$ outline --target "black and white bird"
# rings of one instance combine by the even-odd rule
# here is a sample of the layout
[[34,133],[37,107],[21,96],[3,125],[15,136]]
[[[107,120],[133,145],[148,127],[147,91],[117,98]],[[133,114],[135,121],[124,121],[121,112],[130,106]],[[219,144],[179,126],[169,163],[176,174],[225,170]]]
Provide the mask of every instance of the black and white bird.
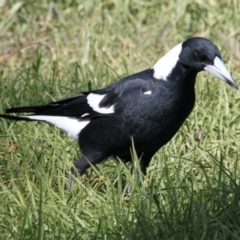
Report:
[[[148,166],[153,155],[175,135],[194,107],[195,99],[195,92],[194,87],[197,74],[202,71],[205,70],[215,75],[234,88],[238,88],[236,83],[224,65],[221,59],[221,55],[217,47],[212,42],[207,39],[198,37],[193,37],[179,44],[172,49],[156,63],[153,67],[135,74],[125,77],[105,88],[93,91],[80,93],[45,105],[11,108],[6,110],[6,114],[0,115],[0,117],[13,120],[42,121],[49,123],[64,131],[72,138],[78,142],[81,150],[81,157],[75,164],[77,171],[82,174],[89,168],[91,164],[95,165],[108,158],[109,156],[118,157],[125,162],[131,161],[131,156],[130,149],[132,145],[131,139],[133,139],[136,152],[140,158],[141,171],[145,174]],[[28,115],[18,116],[6,115],[9,113],[28,113]]]

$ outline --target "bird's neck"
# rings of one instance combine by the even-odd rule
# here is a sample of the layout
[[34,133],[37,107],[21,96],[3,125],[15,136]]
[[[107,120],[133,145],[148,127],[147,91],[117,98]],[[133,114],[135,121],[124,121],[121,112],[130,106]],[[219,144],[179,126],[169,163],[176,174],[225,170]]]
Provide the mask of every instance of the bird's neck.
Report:
[[179,84],[185,87],[186,88],[194,90],[195,82],[196,82],[196,78],[198,71],[195,70],[195,69],[185,66],[178,62],[174,68],[172,70],[167,79],[169,81],[173,81],[177,83],[175,84]]

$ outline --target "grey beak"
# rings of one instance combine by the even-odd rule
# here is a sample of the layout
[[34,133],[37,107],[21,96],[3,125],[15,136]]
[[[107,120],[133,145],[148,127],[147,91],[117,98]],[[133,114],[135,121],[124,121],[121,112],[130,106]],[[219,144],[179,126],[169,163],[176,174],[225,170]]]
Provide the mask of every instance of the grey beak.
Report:
[[236,83],[229,72],[226,68],[225,66],[219,57],[215,57],[213,65],[206,65],[206,67],[204,69],[209,72],[218,77],[231,86],[237,89],[238,89],[238,87]]

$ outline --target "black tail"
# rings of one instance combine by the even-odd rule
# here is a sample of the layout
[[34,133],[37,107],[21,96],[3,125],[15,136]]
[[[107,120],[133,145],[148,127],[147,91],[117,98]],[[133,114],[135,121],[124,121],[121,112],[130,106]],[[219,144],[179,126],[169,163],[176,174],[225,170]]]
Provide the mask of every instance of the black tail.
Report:
[[[3,118],[13,120],[19,120],[34,121],[33,119],[29,119],[28,114],[30,116],[35,115],[58,116],[73,116],[73,117],[81,115],[89,111],[89,107],[87,103],[86,95],[85,95],[81,93],[76,95],[61,99],[58,101],[49,103],[44,105],[19,107],[6,109],[5,112],[7,114],[0,114],[0,118]],[[10,113],[26,113],[27,115],[23,116],[12,116],[6,115]]]
[[35,121],[37,120],[30,119],[26,116],[27,117],[23,116],[12,116],[8,115],[0,114],[0,118],[12,120],[19,121]]
[[48,104],[43,105],[31,106],[20,107],[14,108],[10,108],[5,110],[5,113],[33,113],[37,115],[43,114],[47,112],[58,108],[70,103],[77,99],[81,98],[81,96],[84,102],[85,98],[85,95],[82,93],[68,97],[64,98],[63,98],[57,101],[48,103]]
[[5,113],[35,113],[35,114],[45,111],[49,110],[53,108],[53,105],[44,105],[40,106],[28,106],[24,107],[10,108],[5,110]]

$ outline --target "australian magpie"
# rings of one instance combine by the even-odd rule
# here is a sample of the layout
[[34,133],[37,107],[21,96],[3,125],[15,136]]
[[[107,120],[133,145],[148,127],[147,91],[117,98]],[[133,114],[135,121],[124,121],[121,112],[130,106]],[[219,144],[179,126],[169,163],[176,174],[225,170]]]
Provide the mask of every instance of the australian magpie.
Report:
[[28,113],[28,115],[19,116],[15,116],[3,114],[0,117],[12,120],[43,121],[51,124],[66,132],[69,136],[78,142],[81,152],[81,157],[75,164],[77,171],[82,174],[89,168],[91,164],[95,165],[106,159],[110,156],[117,157],[126,162],[131,161],[131,153],[130,149],[132,144],[131,139],[133,139],[136,152],[140,158],[141,171],[145,174],[150,161],[154,154],[173,137],[191,112],[194,106],[195,100],[195,92],[194,87],[197,73],[205,70],[215,75],[236,89],[238,88],[236,83],[224,65],[221,59],[221,55],[217,47],[212,42],[207,39],[198,37],[193,37],[179,44],[172,49],[165,55],[151,68],[120,79],[108,87],[97,90],[87,92],[83,92],[45,105],[21,107],[6,109],[6,113]]

